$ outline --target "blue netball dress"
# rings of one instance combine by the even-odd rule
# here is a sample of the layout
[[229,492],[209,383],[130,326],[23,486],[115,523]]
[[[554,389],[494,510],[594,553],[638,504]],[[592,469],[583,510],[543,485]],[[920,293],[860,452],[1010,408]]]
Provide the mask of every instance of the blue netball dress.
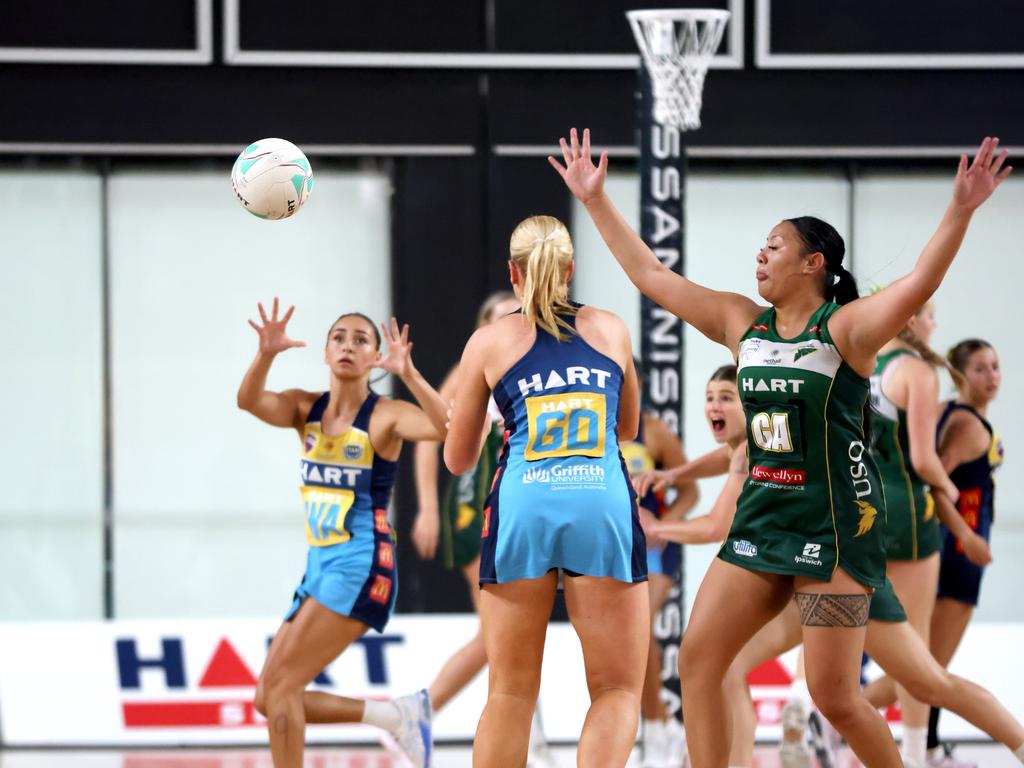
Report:
[[[641,416],[636,440],[620,443],[620,449],[624,458],[628,472],[631,478],[649,471],[662,468],[661,464],[655,462],[644,440],[644,421]],[[681,545],[674,542],[667,542],[661,547],[650,546],[647,550],[647,567],[649,573],[674,577],[678,571],[681,563]],[[649,511],[660,520],[666,509],[663,492],[655,492],[652,487],[638,502],[639,506]]]
[[[959,465],[950,474],[950,478],[959,490],[957,509],[969,527],[988,542],[994,517],[994,472],[1002,464],[1003,450],[1001,442],[988,421],[969,405],[953,402],[948,402],[938,422],[938,435],[954,410],[965,410],[980,420],[990,435],[989,451],[976,459]],[[943,526],[942,531],[943,539],[938,596],[948,598],[973,606],[977,605],[984,568],[969,561],[960,542]]]
[[[495,387],[494,398],[502,413],[507,436],[485,512],[480,568],[480,583],[503,583],[519,579],[540,577],[555,567],[572,574],[614,578],[626,582],[639,582],[647,579],[646,546],[626,468],[618,447],[616,431],[623,372],[617,364],[574,333],[561,342],[538,327],[533,347],[509,369]],[[573,315],[562,318],[574,326]]]
[[380,396],[371,392],[360,408],[351,427],[340,436],[322,433],[320,421],[330,395],[322,394],[312,406],[304,426],[301,468],[301,489],[307,521],[306,531],[309,548],[305,575],[295,592],[293,604],[284,620],[290,620],[306,597],[311,597],[337,613],[358,620],[379,631],[383,630],[393,609],[397,592],[397,576],[392,532],[387,515],[387,507],[398,464],[376,456],[368,436],[370,417]]

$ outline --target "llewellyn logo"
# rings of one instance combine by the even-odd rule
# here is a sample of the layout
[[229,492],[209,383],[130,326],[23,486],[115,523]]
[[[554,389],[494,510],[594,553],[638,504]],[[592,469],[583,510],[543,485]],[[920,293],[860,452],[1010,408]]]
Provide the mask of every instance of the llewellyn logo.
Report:
[[525,484],[531,484],[536,482],[545,483],[550,483],[551,479],[551,475],[549,471],[545,469],[528,469],[522,476],[522,482]]
[[801,486],[805,484],[806,480],[806,472],[803,470],[797,470],[785,468],[771,468],[758,465],[754,465],[751,470],[751,478],[755,481],[767,483],[774,483],[793,486]]
[[758,552],[757,546],[746,540],[733,541],[733,550],[738,555],[746,557],[756,557]]

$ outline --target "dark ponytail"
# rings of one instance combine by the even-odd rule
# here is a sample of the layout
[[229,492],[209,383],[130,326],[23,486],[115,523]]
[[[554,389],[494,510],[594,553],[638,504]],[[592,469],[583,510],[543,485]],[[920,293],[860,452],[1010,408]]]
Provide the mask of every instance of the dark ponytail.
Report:
[[842,264],[845,253],[845,243],[835,228],[823,220],[810,216],[802,216],[785,220],[794,226],[804,246],[806,253],[822,252],[825,262],[825,280],[824,291],[825,299],[840,304],[846,304],[860,297],[855,278]]

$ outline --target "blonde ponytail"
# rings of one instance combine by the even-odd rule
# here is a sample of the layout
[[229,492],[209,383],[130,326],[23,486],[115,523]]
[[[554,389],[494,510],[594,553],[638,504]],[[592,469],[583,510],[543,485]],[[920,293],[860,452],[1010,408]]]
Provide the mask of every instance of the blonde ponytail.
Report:
[[567,280],[573,257],[572,241],[564,224],[556,218],[549,216],[533,216],[521,222],[512,233],[510,240],[510,257],[523,278],[522,291],[522,312],[528,320],[560,341],[564,340],[563,330],[575,334],[573,327],[558,315],[576,315],[576,307],[569,302]]
[[956,386],[960,387],[965,381],[963,374],[945,358],[935,351],[906,327],[897,334],[898,339],[910,346],[924,361],[938,368],[948,371]]

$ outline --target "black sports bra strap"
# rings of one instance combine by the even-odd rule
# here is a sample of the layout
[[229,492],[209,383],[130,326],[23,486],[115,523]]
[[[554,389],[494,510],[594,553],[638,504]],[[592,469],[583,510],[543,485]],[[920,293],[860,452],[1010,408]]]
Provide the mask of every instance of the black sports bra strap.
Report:
[[373,410],[380,396],[371,390],[360,408],[353,422],[353,427],[368,433],[370,418]]
[[321,421],[323,413],[329,401],[329,392],[323,392],[313,404],[306,418],[306,423],[316,423]]
[[990,423],[971,405],[954,401],[950,401],[947,405],[939,420],[937,427],[937,434],[941,433],[944,426],[951,414],[956,410],[964,410],[970,413],[978,419],[989,433],[990,435],[994,435],[994,430]]

